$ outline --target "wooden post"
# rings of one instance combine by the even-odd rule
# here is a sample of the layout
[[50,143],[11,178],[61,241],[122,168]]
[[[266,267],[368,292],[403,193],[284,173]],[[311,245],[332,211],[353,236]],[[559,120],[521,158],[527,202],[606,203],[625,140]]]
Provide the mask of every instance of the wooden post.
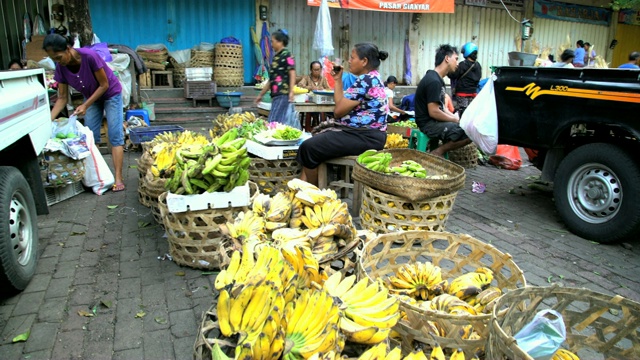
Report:
[[79,35],[80,44],[81,46],[90,45],[93,39],[93,34],[91,18],[89,8],[88,0],[66,0],[65,4],[67,8],[66,13],[68,20],[70,33]]

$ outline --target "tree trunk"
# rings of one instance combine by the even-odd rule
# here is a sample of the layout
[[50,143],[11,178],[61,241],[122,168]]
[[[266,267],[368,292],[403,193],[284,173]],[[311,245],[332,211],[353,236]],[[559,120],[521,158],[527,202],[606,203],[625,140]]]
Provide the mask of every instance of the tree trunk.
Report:
[[91,18],[89,8],[88,0],[65,0],[66,11],[65,11],[68,17],[69,26],[69,30],[72,35],[80,37],[79,38],[81,46],[90,45],[93,39],[93,34]]

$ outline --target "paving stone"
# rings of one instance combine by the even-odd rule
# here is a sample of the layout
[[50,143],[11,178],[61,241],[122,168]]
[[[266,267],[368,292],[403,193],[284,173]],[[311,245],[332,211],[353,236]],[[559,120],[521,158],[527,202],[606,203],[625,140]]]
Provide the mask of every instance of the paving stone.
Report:
[[71,293],[70,292],[70,296],[69,305],[92,305],[96,299],[95,288],[93,285],[75,285]]
[[[136,360],[141,359],[139,360],[150,359],[144,355],[144,353],[143,348],[135,348],[133,349],[128,349],[119,351],[115,351],[113,357],[114,360]],[[167,359],[171,357],[166,357]],[[159,359],[161,358],[156,358]]]
[[40,307],[38,315],[38,321],[41,322],[59,323],[63,321],[67,312],[67,298],[63,297],[64,298],[45,298],[43,305]]
[[145,358],[152,359],[166,359],[175,357],[173,353],[174,350],[171,339],[172,339],[171,332],[168,330],[161,330],[150,332],[145,332],[143,337],[144,353]]
[[178,338],[173,340],[173,344],[175,357],[176,360],[188,360],[193,359],[193,355],[194,339],[192,338],[185,337],[183,338]]
[[88,267],[93,267],[97,266],[100,260],[100,254],[96,251],[83,250],[83,251],[80,255],[79,263],[83,265],[81,266]]
[[36,270],[36,274],[51,274],[55,272],[56,266],[58,262],[58,258],[56,257],[48,257],[46,258],[39,258],[38,261]]
[[45,291],[40,291],[38,292],[21,294],[20,299],[21,300],[15,307],[13,311],[12,316],[16,316],[30,314],[36,314],[39,310],[42,303],[45,295]]
[[62,253],[63,247],[58,244],[49,244],[44,247],[44,252],[40,255],[39,262],[43,260],[45,258],[49,258],[53,257],[57,259],[60,255]]
[[0,344],[4,344],[11,343],[12,339],[16,336],[24,333],[31,330],[34,323],[36,319],[36,314],[31,314],[27,315],[11,316],[5,324],[0,336]]
[[23,352],[28,353],[45,350],[49,352],[53,349],[59,324],[53,323],[40,322],[40,323],[33,324],[30,335]]
[[95,267],[89,266],[80,266],[76,270],[74,281],[74,285],[84,285],[95,284],[96,280],[96,271]]
[[73,282],[74,278],[72,277],[65,277],[63,278],[55,278],[51,279],[49,286],[46,292],[46,298],[51,298],[64,297],[68,296],[68,295],[71,290],[71,286]]
[[182,310],[180,311],[173,311],[169,313],[171,324],[171,332],[175,337],[179,338],[184,337],[195,336],[197,332],[199,324],[197,324],[192,310]]
[[0,346],[0,359],[21,359],[25,343],[7,343],[3,342]]
[[96,341],[87,341],[85,338],[85,343],[83,355],[83,358],[88,359],[105,360],[109,360],[113,358],[114,347],[114,343],[112,340]]
[[81,359],[82,357],[84,347],[83,342],[85,331],[81,330],[76,330],[74,331],[58,332],[52,354],[52,359]]
[[46,291],[50,283],[52,276],[49,274],[36,274],[31,280],[23,292],[23,294],[34,292]]
[[91,310],[86,306],[68,306],[67,310],[62,322],[61,327],[61,331],[81,331],[85,330],[90,318],[79,315],[80,311],[88,312]]
[[118,322],[115,331],[115,337],[113,343],[113,349],[116,351],[142,347],[143,319],[138,319],[133,316],[130,317],[124,318],[118,317]]
[[118,299],[135,298],[141,298],[141,280],[138,278],[131,278],[123,279],[119,279],[118,292]]
[[145,306],[159,305],[166,306],[166,293],[164,288],[162,284],[157,285],[142,285],[142,301]]
[[119,273],[121,279],[132,278],[136,278],[140,279],[140,275],[141,271],[138,261],[122,261],[121,259]]
[[58,262],[55,272],[53,274],[53,279],[64,278],[73,278],[75,274],[76,269],[78,265],[78,261],[65,261],[63,262]]

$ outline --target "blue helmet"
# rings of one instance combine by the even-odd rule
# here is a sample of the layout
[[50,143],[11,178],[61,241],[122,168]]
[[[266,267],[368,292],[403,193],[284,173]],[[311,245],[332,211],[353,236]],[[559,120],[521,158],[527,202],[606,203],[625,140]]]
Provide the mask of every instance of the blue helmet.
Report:
[[471,42],[467,42],[469,43],[464,44],[461,49],[462,50],[462,54],[464,57],[465,58],[469,57],[474,51],[478,52],[478,46],[475,44]]

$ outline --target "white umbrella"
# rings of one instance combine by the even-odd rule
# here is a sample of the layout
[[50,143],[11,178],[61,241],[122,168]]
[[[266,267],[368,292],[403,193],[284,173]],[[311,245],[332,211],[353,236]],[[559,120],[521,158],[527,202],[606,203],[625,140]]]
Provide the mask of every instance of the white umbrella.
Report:
[[314,36],[313,49],[320,52],[321,57],[328,56],[332,56],[334,53],[334,48],[332,42],[332,25],[327,0],[322,0],[318,14]]

